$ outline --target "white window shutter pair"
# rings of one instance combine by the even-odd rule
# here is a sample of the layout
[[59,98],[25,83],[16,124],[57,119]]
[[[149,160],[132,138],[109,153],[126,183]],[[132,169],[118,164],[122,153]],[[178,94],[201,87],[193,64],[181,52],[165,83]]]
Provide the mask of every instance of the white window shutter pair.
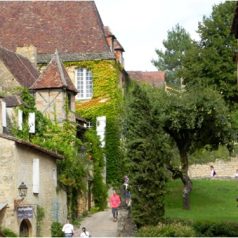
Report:
[[[31,113],[29,113],[28,122],[29,129],[29,133],[35,133],[35,113],[33,112]],[[18,110],[18,129],[21,130],[22,130],[23,120],[23,112],[20,110]]]

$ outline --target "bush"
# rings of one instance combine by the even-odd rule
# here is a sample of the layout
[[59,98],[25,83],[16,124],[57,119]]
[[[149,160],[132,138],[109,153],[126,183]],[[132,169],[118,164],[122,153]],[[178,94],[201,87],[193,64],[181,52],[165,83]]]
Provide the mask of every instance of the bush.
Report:
[[146,226],[139,229],[136,235],[136,236],[143,237],[195,237],[196,235],[194,230],[191,226],[180,224],[182,223],[166,224],[159,223],[157,226]]
[[238,233],[238,225],[237,223],[227,222],[213,222],[204,221],[200,222],[195,222],[193,225],[193,227],[196,232],[198,236],[205,237],[228,237],[236,237]]
[[53,222],[51,226],[51,236],[54,237],[63,237],[64,235],[64,233],[62,231],[62,224],[58,222]]
[[1,231],[4,236],[7,237],[18,237],[18,235],[8,228],[3,228]]

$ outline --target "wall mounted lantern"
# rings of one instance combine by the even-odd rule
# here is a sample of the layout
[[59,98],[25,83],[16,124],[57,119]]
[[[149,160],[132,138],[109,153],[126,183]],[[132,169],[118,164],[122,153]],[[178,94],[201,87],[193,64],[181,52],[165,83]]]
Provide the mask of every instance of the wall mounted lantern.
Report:
[[22,199],[15,199],[14,202],[14,208],[16,211],[17,206],[18,208],[19,206],[24,199],[26,197],[28,188],[27,187],[25,183],[23,182],[19,185],[18,189],[19,195],[21,198]]

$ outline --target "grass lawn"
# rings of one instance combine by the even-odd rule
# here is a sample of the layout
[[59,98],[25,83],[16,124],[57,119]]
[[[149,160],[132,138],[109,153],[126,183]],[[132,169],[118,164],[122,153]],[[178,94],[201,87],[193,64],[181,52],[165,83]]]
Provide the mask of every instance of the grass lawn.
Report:
[[167,188],[168,192],[165,199],[166,203],[166,208],[165,216],[171,218],[180,218],[193,221],[229,221],[238,222],[238,209],[236,199],[238,196],[238,180],[228,180],[206,179],[202,179],[200,180],[193,180],[193,190],[190,195],[190,210],[186,210],[182,208],[182,192],[183,186],[180,180],[173,181],[168,183]]

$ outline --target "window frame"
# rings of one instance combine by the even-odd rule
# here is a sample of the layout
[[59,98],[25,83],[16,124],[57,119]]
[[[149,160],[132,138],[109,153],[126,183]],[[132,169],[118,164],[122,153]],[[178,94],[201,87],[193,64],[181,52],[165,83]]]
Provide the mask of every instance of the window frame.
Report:
[[[86,68],[76,68],[75,71],[75,83],[76,87],[79,92],[78,94],[76,95],[76,99],[84,100],[91,99],[93,96],[93,78],[92,71]],[[79,76],[79,71],[80,71],[82,75],[80,79],[79,80],[80,74]],[[79,81],[81,81],[81,85],[79,85]],[[84,91],[82,92],[79,91]]]

